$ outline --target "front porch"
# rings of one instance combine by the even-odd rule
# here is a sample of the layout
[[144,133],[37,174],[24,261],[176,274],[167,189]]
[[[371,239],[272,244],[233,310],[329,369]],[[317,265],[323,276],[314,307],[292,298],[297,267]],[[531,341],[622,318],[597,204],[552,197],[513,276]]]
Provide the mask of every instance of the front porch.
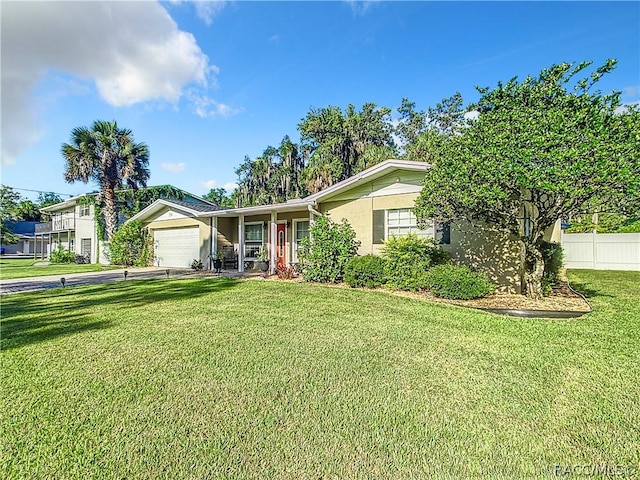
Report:
[[[229,272],[234,270],[240,274],[257,270],[261,252],[266,250],[270,273],[275,273],[278,267],[289,267],[297,271],[299,242],[309,235],[309,226],[318,213],[311,208],[294,207],[282,204],[277,206],[263,207],[251,207],[229,211],[216,212],[211,217],[211,259],[216,258],[219,251],[224,255],[223,271]],[[229,256],[232,251],[234,266],[230,267]]]

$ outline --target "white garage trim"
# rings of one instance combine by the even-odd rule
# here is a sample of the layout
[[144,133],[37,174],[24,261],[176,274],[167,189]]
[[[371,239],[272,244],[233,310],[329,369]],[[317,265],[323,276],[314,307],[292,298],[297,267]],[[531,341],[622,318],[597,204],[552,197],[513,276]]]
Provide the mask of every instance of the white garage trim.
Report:
[[159,266],[185,268],[189,268],[194,259],[200,259],[200,240],[199,227],[188,227],[184,228],[176,228],[158,229],[154,230],[155,264]]

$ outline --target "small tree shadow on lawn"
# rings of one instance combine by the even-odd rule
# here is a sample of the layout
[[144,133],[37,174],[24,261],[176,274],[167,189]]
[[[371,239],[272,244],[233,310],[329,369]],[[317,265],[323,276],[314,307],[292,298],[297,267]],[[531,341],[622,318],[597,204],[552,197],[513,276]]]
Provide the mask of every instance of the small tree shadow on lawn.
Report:
[[112,322],[103,320],[97,321],[92,308],[98,306],[103,307],[107,306],[116,310],[138,308],[160,301],[178,301],[184,299],[192,299],[231,288],[240,282],[236,279],[225,279],[211,279],[192,280],[142,280],[104,284],[66,289],[58,288],[35,294],[26,294],[37,296],[27,303],[23,295],[18,294],[2,297],[2,317],[0,321],[1,335],[0,342],[1,350],[16,348],[35,343],[51,340],[58,337],[111,327]]
[[610,298],[614,298],[616,296],[604,293],[600,290],[592,288],[590,284],[572,281],[570,283],[571,288],[584,296],[589,300],[598,297]]

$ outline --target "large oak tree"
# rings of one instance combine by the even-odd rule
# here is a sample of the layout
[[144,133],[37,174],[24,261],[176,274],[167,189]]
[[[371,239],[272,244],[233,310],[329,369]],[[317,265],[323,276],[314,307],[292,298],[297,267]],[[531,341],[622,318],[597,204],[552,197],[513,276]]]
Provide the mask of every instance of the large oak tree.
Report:
[[416,204],[416,214],[423,219],[480,221],[508,232],[521,241],[525,256],[524,280],[527,295],[536,298],[542,297],[541,281],[544,269],[541,247],[544,233],[559,219],[578,212],[591,211],[599,205],[634,204],[640,193],[640,112],[634,107],[620,107],[620,93],[603,94],[594,88],[598,81],[615,67],[615,61],[611,60],[583,77],[591,63],[555,65],[521,81],[514,78],[493,88],[477,88],[482,97],[468,109],[479,115],[457,134],[447,136],[443,141],[435,142],[434,166],[426,175],[424,187]]

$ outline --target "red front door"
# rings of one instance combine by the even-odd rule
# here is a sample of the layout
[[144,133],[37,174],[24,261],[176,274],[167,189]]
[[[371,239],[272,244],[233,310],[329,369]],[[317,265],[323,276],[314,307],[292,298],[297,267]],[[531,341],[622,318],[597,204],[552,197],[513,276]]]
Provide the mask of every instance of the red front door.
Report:
[[282,268],[286,267],[287,263],[286,254],[286,224],[282,223],[277,224],[276,239],[276,262],[277,268]]

